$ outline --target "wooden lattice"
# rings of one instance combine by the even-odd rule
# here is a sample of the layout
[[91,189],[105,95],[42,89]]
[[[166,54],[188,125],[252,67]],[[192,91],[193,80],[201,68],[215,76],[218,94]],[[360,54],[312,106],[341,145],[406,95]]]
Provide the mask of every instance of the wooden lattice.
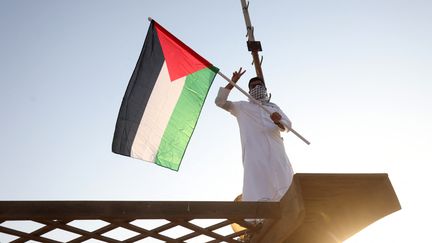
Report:
[[[0,242],[105,242],[239,242],[262,243],[305,243],[309,242],[332,243],[342,242],[377,220],[401,209],[399,202],[387,174],[296,174],[289,190],[279,202],[177,202],[173,201],[155,202],[66,201],[0,201]],[[95,221],[99,224],[91,229],[78,223]],[[22,228],[13,226],[14,221],[19,224],[30,223],[34,227]],[[258,225],[251,223],[250,219],[264,219],[263,223]],[[143,221],[159,220],[158,224],[147,225]],[[56,232],[62,236],[69,235],[67,239],[54,236]],[[232,228],[233,224],[240,225],[235,232]],[[3,241],[2,236],[10,237]]]
[[[0,232],[9,237],[11,242],[17,243],[29,241],[44,242],[84,242],[90,240],[102,242],[243,242],[248,236],[257,232],[259,227],[248,219],[277,219],[280,215],[280,207],[278,202],[166,202],[125,202],[93,201],[1,201],[0,206]],[[13,222],[25,222],[33,224],[36,229],[29,230],[17,229],[9,225]],[[77,226],[75,222],[94,222],[95,220],[102,225],[95,229],[89,230],[84,227]],[[69,234],[71,239],[57,239],[49,234],[60,230],[64,236]],[[119,229],[129,232],[121,237],[109,235],[114,231]],[[146,226],[142,221],[149,222],[156,219],[160,225],[156,226]],[[237,232],[232,231],[232,224],[241,225],[244,229]]]

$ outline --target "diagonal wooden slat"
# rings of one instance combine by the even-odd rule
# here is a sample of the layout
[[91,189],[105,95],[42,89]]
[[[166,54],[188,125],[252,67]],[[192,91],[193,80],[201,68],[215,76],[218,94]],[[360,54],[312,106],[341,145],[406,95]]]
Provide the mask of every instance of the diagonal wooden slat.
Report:
[[[51,226],[45,225],[45,226],[34,231],[29,234],[35,236],[40,236],[49,232],[57,228],[53,227],[55,226]],[[15,240],[9,243],[24,243],[28,240],[25,239],[19,238]],[[61,222],[65,224],[66,224],[72,221],[73,220],[69,220],[67,221],[59,221]]]
[[242,236],[249,232],[249,230],[243,230],[241,231],[235,232],[226,236],[226,237],[230,238],[234,238],[237,237]]
[[[94,234],[97,235],[101,235],[117,228],[118,226],[112,224],[108,224],[108,225],[102,227],[98,229],[91,232],[93,234],[83,235],[81,236],[68,242],[69,243],[78,243],[83,242],[87,240],[92,239],[92,235]],[[130,222],[128,221],[127,221],[125,222]]]
[[[178,225],[172,222],[170,222],[168,223],[163,225],[156,228],[152,230],[150,230],[150,232],[159,233],[163,231],[167,230],[176,226]],[[134,242],[145,238],[149,236],[151,234],[145,233],[140,233],[139,235],[132,237],[124,241],[125,243]]]
[[[248,230],[242,230],[244,231],[235,232],[231,234],[225,236],[228,238],[235,239],[233,238],[238,237],[244,235],[250,231]],[[211,241],[209,242],[213,242],[215,241]]]
[[88,237],[92,238],[106,242],[113,243],[117,243],[121,242],[121,241],[104,236],[96,234],[92,232],[87,231],[71,226],[64,224],[61,223],[57,221],[43,220],[36,220],[36,222],[43,224],[55,226],[57,228],[74,233],[76,234],[90,236]]
[[[210,226],[205,228],[205,229],[209,231],[213,231],[217,229],[221,228],[230,224],[232,223],[228,220],[225,220],[221,222]],[[189,234],[183,236],[179,238],[177,238],[178,240],[183,241],[196,237],[203,234],[199,232],[194,231]]]
[[116,221],[109,222],[111,223],[129,230],[135,231],[135,232],[149,236],[150,236],[157,239],[162,240],[166,242],[177,242],[177,241],[169,237],[165,236],[153,231],[147,230],[137,226],[130,224],[121,222],[121,221],[116,222]]
[[26,241],[31,240],[32,240],[45,243],[61,243],[58,241],[52,240],[47,238],[35,235],[33,235],[23,232],[12,229],[6,227],[0,226],[0,232],[5,233],[11,235],[17,236]]
[[221,235],[214,232],[198,226],[189,222],[182,220],[176,220],[175,222],[184,227],[202,234],[206,235],[215,239],[221,240],[227,242],[239,242]]
[[[238,232],[236,232],[225,236],[228,238],[234,239],[235,241],[235,237],[239,237],[244,235],[249,231],[247,230],[243,230]],[[221,240],[215,240],[217,239],[206,242],[208,243],[214,243],[221,242]],[[236,242],[244,242],[240,240],[241,241],[236,240]]]

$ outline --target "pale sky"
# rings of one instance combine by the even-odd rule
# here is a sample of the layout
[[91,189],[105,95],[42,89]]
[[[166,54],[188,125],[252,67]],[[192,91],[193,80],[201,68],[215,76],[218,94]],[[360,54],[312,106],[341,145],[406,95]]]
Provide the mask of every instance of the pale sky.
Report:
[[[219,86],[225,86],[226,80],[216,77],[179,171],[175,172],[149,163],[113,154],[111,145],[116,119],[123,95],[141,49],[149,24],[147,17],[152,17],[229,76],[241,66],[248,70],[239,84],[244,87],[250,77],[255,76],[246,44],[246,30],[239,0],[133,1],[80,0],[68,1],[40,0],[0,0],[0,110],[1,114],[0,139],[1,166],[0,200],[135,200],[232,201],[242,190],[241,148],[237,123],[233,117],[213,104]],[[432,160],[431,142],[432,130],[432,2],[427,0],[333,0],[275,1],[251,0],[249,9],[257,40],[262,42],[264,75],[273,101],[279,105],[292,120],[294,128],[312,143],[308,146],[291,134],[284,134],[287,152],[296,173],[388,173],[403,209],[381,220],[345,242],[361,243],[431,242],[430,225],[432,198],[430,194],[429,165]],[[239,92],[233,92],[231,100],[245,99]]]

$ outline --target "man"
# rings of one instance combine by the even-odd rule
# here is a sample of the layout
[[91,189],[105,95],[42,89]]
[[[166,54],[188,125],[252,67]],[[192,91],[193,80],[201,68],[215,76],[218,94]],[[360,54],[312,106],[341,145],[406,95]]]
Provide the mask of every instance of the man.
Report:
[[[237,118],[240,131],[244,172],[242,201],[279,201],[287,191],[292,181],[293,173],[291,165],[285,152],[283,141],[280,135],[280,131],[289,131],[291,126],[291,122],[278,106],[270,102],[266,89],[265,83],[258,76],[249,80],[249,94],[261,103],[272,112],[271,116],[258,105],[251,101],[240,101],[234,102],[226,100],[233,86],[229,84],[224,88],[221,87],[215,101],[216,105],[228,111]],[[240,67],[239,71],[234,72],[231,80],[236,83],[245,72]],[[283,126],[284,122],[288,127]]]

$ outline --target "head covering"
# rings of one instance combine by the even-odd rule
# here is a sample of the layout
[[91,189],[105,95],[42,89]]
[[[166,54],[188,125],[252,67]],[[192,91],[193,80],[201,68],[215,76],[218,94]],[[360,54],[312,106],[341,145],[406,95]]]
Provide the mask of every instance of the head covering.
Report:
[[265,83],[263,79],[257,76],[258,77],[254,77],[249,80],[248,88],[251,89],[251,83],[256,80],[257,80],[261,81],[264,86],[265,86]]
[[257,85],[249,91],[249,94],[255,99],[262,102],[269,102],[270,99],[269,98],[266,87],[263,85]]

